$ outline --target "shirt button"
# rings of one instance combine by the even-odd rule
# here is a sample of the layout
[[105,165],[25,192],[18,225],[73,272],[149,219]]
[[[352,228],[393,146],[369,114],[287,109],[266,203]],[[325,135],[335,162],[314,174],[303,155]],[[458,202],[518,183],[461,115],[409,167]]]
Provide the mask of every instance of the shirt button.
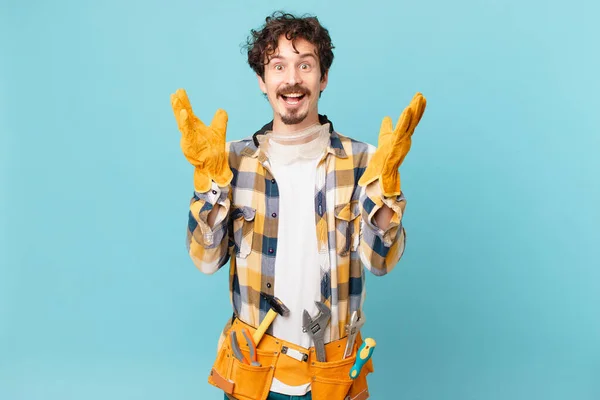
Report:
[[267,282],[269,283],[266,284],[267,288],[271,288],[272,284],[271,286],[271,283]]
[[274,251],[274,249],[273,248],[269,248],[268,251],[269,253],[273,253]]
[[272,217],[274,218],[278,215],[276,213],[272,213]]
[[271,183],[274,184],[276,182],[275,179],[271,179]]

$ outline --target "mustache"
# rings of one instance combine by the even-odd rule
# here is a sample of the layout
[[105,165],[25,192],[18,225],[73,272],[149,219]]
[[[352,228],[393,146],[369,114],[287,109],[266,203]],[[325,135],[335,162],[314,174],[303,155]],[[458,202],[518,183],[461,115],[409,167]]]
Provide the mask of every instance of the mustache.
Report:
[[309,97],[311,93],[309,89],[301,86],[302,85],[296,84],[294,85],[288,86],[281,88],[277,91],[277,95],[280,96],[289,94],[294,93],[299,93],[305,95],[309,95]]

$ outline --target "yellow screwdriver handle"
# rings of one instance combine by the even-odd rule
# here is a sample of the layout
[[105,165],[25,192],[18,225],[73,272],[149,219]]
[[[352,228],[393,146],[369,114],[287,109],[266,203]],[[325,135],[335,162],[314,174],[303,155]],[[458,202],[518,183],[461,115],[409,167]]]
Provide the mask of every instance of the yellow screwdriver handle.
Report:
[[357,352],[356,359],[355,363],[351,369],[350,374],[350,379],[356,379],[360,373],[362,368],[371,357],[375,348],[376,344],[375,340],[371,338],[366,338],[361,346]]

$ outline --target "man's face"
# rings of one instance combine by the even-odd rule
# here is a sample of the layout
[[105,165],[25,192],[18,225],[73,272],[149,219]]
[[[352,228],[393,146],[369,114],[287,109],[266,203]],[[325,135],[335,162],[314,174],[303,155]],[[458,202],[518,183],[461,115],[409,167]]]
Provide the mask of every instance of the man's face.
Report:
[[321,80],[320,64],[315,46],[304,39],[298,38],[295,42],[295,51],[290,40],[281,35],[277,49],[265,67],[264,78],[258,77],[259,85],[262,91],[266,94],[274,112],[274,118],[286,125],[295,125],[298,130],[318,122],[318,101],[320,92],[324,90],[327,84],[327,72]]

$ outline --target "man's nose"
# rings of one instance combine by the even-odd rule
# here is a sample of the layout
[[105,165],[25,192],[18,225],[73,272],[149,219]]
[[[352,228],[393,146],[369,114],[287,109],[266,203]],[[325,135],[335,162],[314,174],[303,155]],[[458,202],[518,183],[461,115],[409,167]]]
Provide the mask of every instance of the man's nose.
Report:
[[287,82],[289,85],[293,85],[302,83],[302,79],[300,74],[297,68],[290,68],[287,70],[287,74],[286,78]]

